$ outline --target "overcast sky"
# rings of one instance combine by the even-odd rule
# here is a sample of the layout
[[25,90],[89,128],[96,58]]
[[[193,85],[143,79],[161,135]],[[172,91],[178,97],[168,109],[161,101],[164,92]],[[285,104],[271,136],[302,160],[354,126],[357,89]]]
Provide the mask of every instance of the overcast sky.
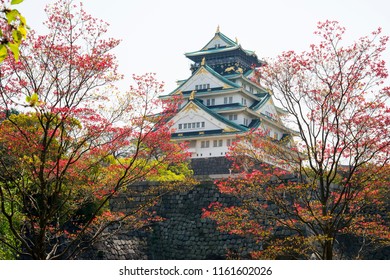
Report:
[[[307,50],[309,45],[315,41],[314,33],[318,21],[337,20],[346,28],[345,44],[368,34],[379,27],[383,27],[383,33],[390,36],[390,0],[266,0],[166,0],[83,0],[84,6],[87,12],[110,23],[109,36],[123,40],[121,44],[116,50],[121,72],[128,81],[121,84],[121,88],[127,83],[132,74],[142,74],[146,72],[155,72],[160,80],[165,81],[167,93],[174,89],[176,80],[184,79],[190,76],[190,62],[183,53],[199,50],[211,39],[219,24],[221,32],[234,40],[237,36],[239,42],[245,49],[254,50],[259,58],[274,57],[284,51],[291,50],[300,51]],[[43,10],[46,4],[55,1],[43,0],[26,0],[16,7],[26,16],[29,26],[43,33],[42,23],[46,18]],[[390,50],[387,50],[384,59],[390,69]]]

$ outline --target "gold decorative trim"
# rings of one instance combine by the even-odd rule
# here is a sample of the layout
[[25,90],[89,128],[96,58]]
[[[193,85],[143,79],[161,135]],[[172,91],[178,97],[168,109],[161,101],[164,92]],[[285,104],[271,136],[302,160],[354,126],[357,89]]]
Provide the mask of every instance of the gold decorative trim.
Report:
[[197,74],[201,74],[208,73],[208,71],[203,67],[201,67],[197,73]]
[[236,130],[229,127],[227,127],[223,129],[223,132],[232,132],[236,131]]
[[191,103],[185,107],[182,111],[183,112],[185,112],[193,110],[193,111],[198,112],[199,110],[199,108],[193,103]]
[[190,95],[189,100],[194,100],[195,98],[196,91],[193,90]]

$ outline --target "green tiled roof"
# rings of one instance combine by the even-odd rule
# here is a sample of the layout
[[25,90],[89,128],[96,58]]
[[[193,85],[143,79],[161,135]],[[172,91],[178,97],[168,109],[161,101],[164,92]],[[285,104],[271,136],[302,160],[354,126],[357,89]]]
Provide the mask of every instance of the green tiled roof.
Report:
[[206,64],[195,71],[191,76],[191,77],[186,80],[174,90],[170,93],[167,95],[172,95],[173,93],[177,91],[183,86],[194,76],[203,68],[215,77],[224,83],[229,85],[234,88],[240,88],[240,86],[221,75],[215,71],[210,67]]
[[243,131],[227,132],[215,131],[217,130],[214,131],[211,131],[205,132],[201,134],[198,132],[190,132],[176,133],[172,134],[172,138],[175,139],[192,138],[197,137],[195,138],[202,137],[216,136],[223,135],[233,135],[242,134],[248,131]]
[[[185,53],[185,56],[189,57],[194,56],[211,54],[212,53],[216,53],[228,51],[233,50],[240,49],[245,52],[249,55],[256,56],[255,52],[253,51],[243,49],[240,44],[239,44],[220,32],[216,32],[214,36],[201,50],[192,52]],[[225,46],[217,48],[212,48],[206,49],[206,46],[210,44],[217,36],[227,44],[227,46]]]
[[254,103],[250,108],[250,109],[255,110],[259,109],[262,106],[271,98],[270,94],[267,93],[261,100]]
[[247,77],[255,70],[251,69],[249,70],[242,75],[245,77]]
[[259,119],[256,119],[252,120],[248,127],[248,128],[252,129],[257,128],[260,126],[261,122],[261,120]]
[[201,50],[192,52],[185,53],[185,56],[188,57],[203,55],[211,54],[216,53],[222,52],[239,49],[241,47],[238,45],[234,46],[228,47],[212,48],[214,49]]
[[[229,88],[225,89],[221,88],[214,88],[216,89],[206,90],[202,90],[196,91],[196,96],[201,96],[206,94],[221,93],[227,93],[238,90],[239,89],[233,88]],[[184,95],[182,96],[186,97],[190,95],[191,93],[191,91],[186,91],[181,93]]]
[[[193,100],[188,102],[193,102],[199,107],[215,118],[229,126],[233,127],[240,131],[244,131],[248,130],[246,128],[231,121],[223,117],[217,113],[210,109],[201,102],[196,99]],[[184,105],[183,109],[185,107]]]
[[240,49],[249,55],[257,57],[255,53],[256,52],[246,50],[241,47],[241,45],[234,45],[236,46],[226,47],[222,47],[204,50],[202,50],[191,52],[185,53],[186,58],[187,57],[191,57],[203,55],[212,54],[229,51]]
[[230,110],[241,109],[246,107],[241,104],[242,103],[234,103],[230,104],[223,104],[219,105],[207,106],[210,110],[217,111]]
[[218,37],[222,40],[228,45],[231,47],[232,46],[238,46],[238,44],[222,33],[218,31],[217,32],[214,36],[201,50],[202,51],[206,50],[206,46],[210,44],[216,37]]
[[215,71],[210,67],[206,64],[205,66],[204,64],[204,68],[214,76],[225,83],[235,88],[239,88],[241,87],[237,84],[233,82],[221,75]]
[[220,38],[228,44],[233,45],[239,45],[234,41],[232,40],[228,37],[222,33],[220,32],[216,33],[218,34]]

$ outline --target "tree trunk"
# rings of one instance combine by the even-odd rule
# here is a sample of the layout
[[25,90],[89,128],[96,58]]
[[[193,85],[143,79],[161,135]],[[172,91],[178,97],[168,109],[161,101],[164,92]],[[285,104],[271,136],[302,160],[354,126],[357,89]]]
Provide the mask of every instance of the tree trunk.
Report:
[[330,238],[329,240],[326,240],[323,247],[323,257],[322,255],[323,260],[332,260],[333,258],[333,242]]

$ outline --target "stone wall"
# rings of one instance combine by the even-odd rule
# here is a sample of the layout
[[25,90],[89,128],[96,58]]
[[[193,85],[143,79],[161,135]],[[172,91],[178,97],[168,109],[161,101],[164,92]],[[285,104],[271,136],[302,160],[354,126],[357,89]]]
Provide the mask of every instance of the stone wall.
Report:
[[[221,194],[213,182],[209,181],[196,186],[192,190],[183,192],[178,191],[164,196],[154,209],[164,220],[152,225],[151,229],[145,232],[129,232],[123,231],[98,244],[94,245],[92,252],[82,258],[95,259],[178,259],[224,259],[228,253],[243,258],[247,258],[250,251],[259,249],[259,245],[252,240],[237,236],[219,232],[216,228],[215,222],[201,217],[203,208],[207,207],[211,202],[218,201],[227,205],[235,205],[240,203],[233,197]],[[114,211],[123,211],[134,206],[132,202],[126,202],[126,198],[122,196],[111,201],[111,206]]]
[[229,174],[230,172],[231,162],[225,157],[211,157],[209,158],[197,158],[191,159],[191,168],[193,169],[195,177],[196,176],[208,176],[218,174]]
[[[203,209],[207,207],[211,202],[218,201],[228,206],[241,204],[236,198],[220,193],[212,181],[205,181],[188,191],[179,191],[163,196],[158,204],[154,208],[158,215],[164,218],[163,222],[154,223],[149,231],[130,232],[123,230],[113,235],[108,239],[94,246],[93,250],[82,258],[89,259],[172,259],[224,259],[227,254],[241,258],[248,258],[251,251],[261,249],[261,245],[257,244],[251,239],[219,232],[216,228],[215,222],[201,217]],[[335,249],[338,257],[349,259],[356,257],[359,249],[359,240],[351,236],[341,236]],[[369,246],[366,254],[360,256],[365,259],[390,259],[390,247],[380,248]],[[142,202],[143,197],[129,203],[124,195],[109,202],[113,211],[125,211],[133,208],[135,203]],[[132,188],[137,188],[141,191],[149,186],[146,182]],[[279,232],[280,235],[286,235],[286,232]]]
[[207,207],[211,202],[218,201],[227,205],[237,205],[239,202],[233,197],[221,194],[212,182],[205,182],[197,186],[192,191],[181,193],[176,193],[163,197],[162,201],[156,208],[158,214],[160,214],[166,221],[154,225],[148,240],[150,256],[153,259],[224,259],[227,253],[236,254],[245,258],[251,250],[258,246],[251,240],[237,236],[219,232],[216,228],[216,223],[208,219],[202,219],[202,209]]

